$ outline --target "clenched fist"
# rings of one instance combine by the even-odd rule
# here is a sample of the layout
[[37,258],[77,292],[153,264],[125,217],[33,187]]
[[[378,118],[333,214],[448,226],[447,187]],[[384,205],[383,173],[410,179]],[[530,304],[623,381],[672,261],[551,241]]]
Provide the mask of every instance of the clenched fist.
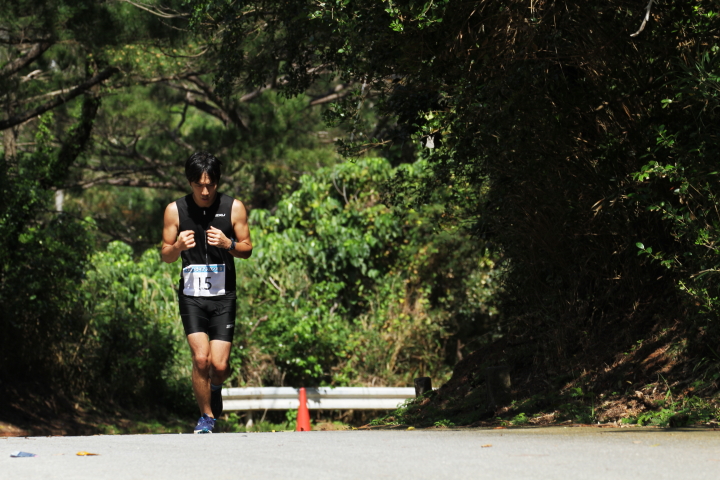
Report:
[[226,249],[230,247],[231,241],[224,235],[222,231],[216,228],[211,226],[207,233],[207,238],[208,244],[221,248]]
[[180,233],[177,238],[176,245],[180,251],[184,251],[189,249],[195,247],[194,231],[191,230],[187,230]]

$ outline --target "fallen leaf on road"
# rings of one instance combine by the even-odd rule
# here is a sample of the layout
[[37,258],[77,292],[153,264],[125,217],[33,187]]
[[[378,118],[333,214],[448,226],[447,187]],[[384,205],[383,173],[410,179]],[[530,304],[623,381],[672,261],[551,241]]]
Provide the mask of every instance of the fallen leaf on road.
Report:
[[500,426],[498,427],[494,427],[494,429],[506,429],[507,427]]
[[100,454],[85,452],[87,451],[81,451],[76,453],[77,456],[96,456]]
[[412,427],[408,427],[407,430],[413,430],[416,428],[414,427],[410,426]]
[[492,447],[492,444],[485,444],[487,445],[482,445],[481,448],[485,448]]

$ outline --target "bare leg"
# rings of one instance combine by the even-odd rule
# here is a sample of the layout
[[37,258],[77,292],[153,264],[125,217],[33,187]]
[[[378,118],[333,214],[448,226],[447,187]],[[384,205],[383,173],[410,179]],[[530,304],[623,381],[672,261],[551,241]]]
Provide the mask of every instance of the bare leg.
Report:
[[198,406],[201,414],[206,414],[213,417],[210,402],[211,395],[210,384],[221,385],[230,374],[228,362],[232,342],[217,340],[209,341],[206,333],[195,333],[187,336],[188,341],[192,354],[193,367],[192,372],[192,384]]
[[230,375],[229,362],[229,358],[231,346],[231,342],[220,340],[213,340],[209,342],[210,346],[210,353],[211,371],[210,378],[213,385],[221,385]]
[[210,405],[210,392],[211,350],[207,335],[204,333],[194,333],[187,336],[188,343],[191,349],[193,366],[192,371],[192,380],[193,388],[196,399],[201,415],[206,414],[212,417],[212,413]]

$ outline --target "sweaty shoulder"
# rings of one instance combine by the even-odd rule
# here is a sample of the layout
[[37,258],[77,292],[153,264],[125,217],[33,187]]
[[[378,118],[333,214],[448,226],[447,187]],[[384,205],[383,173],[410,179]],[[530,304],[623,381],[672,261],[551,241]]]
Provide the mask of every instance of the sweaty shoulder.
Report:
[[173,223],[179,223],[179,218],[177,202],[172,202],[165,208],[164,220],[167,225],[169,220]]
[[167,246],[172,246],[176,240],[179,228],[179,216],[177,206],[175,202],[171,202],[166,208],[164,214],[163,237],[163,249]]
[[234,221],[242,221],[246,220],[247,215],[245,207],[243,203],[239,200],[233,198],[232,211],[232,216]]

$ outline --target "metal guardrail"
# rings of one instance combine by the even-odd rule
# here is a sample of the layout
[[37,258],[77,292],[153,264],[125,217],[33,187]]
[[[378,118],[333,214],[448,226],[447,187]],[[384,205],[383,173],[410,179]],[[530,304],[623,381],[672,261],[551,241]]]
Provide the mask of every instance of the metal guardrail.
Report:
[[[392,410],[407,399],[416,397],[414,387],[402,388],[374,387],[320,387],[318,388],[306,388],[308,409],[321,410]],[[298,409],[299,403],[298,395],[300,390],[292,387],[252,387],[248,388],[226,388],[222,390],[224,411],[283,410]]]

